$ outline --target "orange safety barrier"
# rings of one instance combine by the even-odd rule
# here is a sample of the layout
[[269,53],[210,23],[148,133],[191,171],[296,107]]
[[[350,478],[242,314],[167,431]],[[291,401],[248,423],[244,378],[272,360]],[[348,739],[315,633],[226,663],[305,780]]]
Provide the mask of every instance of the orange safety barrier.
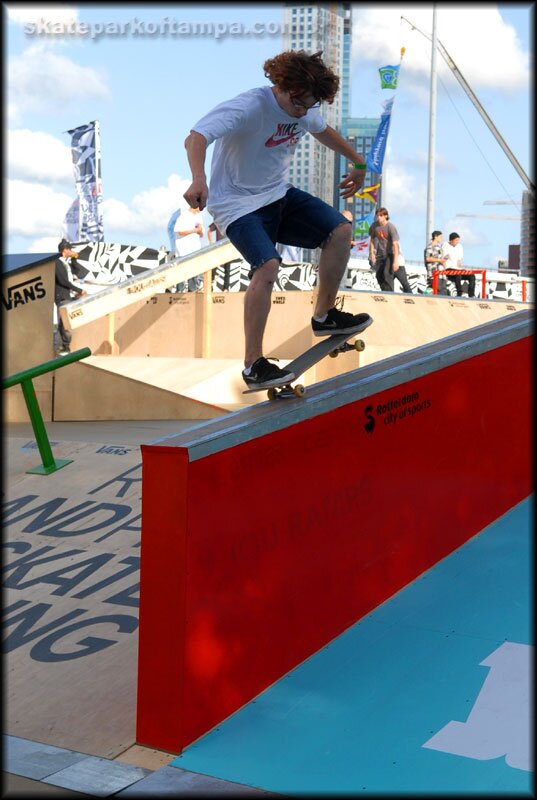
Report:
[[433,294],[438,294],[438,279],[439,275],[464,275],[481,274],[482,278],[482,296],[484,299],[487,295],[486,290],[486,270],[467,270],[461,269],[457,270],[453,269],[448,269],[444,270],[433,270]]

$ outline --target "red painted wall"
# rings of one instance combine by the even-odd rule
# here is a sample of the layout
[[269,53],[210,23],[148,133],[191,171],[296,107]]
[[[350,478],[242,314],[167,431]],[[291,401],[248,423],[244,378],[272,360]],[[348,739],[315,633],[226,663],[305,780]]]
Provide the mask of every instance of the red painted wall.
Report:
[[531,493],[530,340],[526,338],[289,427],[189,464],[186,449],[143,445],[141,589],[137,743],[177,753]]

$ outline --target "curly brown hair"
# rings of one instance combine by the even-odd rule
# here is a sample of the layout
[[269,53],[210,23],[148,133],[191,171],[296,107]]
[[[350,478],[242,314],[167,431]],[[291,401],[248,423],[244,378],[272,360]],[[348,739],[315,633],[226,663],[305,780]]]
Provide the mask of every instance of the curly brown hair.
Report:
[[322,50],[310,55],[303,50],[295,51],[289,50],[265,61],[263,68],[266,77],[281,90],[297,95],[310,94],[317,99],[332,103],[338,91],[340,78],[322,60]]

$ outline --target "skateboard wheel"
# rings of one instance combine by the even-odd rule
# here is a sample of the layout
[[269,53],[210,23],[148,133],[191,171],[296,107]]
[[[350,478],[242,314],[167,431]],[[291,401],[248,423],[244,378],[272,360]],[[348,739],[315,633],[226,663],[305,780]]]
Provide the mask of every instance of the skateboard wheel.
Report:
[[273,400],[277,395],[278,393],[275,387],[271,387],[273,388],[269,388],[267,393],[268,397],[269,400]]
[[359,339],[354,342],[354,347],[357,351],[362,352],[365,348],[365,343],[363,340]]
[[293,389],[294,394],[298,397],[302,397],[305,393],[305,389],[303,385],[297,384]]
[[330,352],[329,355],[330,358],[336,358],[338,355],[338,351],[335,350],[335,351]]

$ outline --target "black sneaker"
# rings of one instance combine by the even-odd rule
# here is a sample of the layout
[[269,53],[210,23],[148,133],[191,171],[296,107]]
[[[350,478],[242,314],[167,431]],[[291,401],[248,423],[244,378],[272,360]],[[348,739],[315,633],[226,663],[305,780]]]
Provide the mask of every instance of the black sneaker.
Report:
[[315,336],[321,336],[358,333],[366,329],[374,320],[366,313],[354,315],[350,313],[340,311],[335,308],[331,308],[328,312],[327,316],[324,322],[319,322],[312,318],[312,328]]
[[245,375],[243,370],[243,378],[249,389],[260,389],[283,385],[295,379],[294,373],[270,363],[268,359],[261,357],[252,364],[250,375]]

